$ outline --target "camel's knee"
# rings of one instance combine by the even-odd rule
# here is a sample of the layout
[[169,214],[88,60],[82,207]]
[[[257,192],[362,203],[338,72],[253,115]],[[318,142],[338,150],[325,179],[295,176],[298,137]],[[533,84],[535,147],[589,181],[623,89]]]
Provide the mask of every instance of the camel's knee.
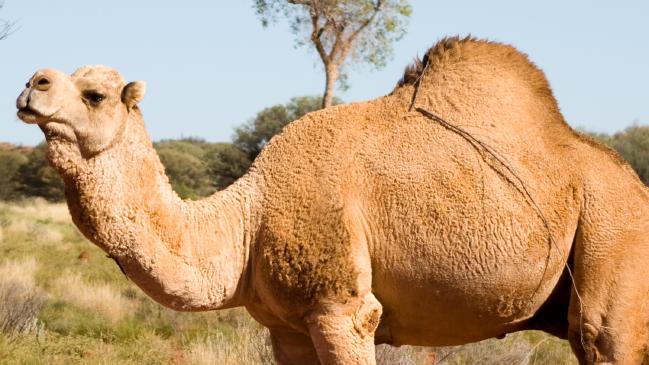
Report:
[[307,319],[310,334],[319,356],[320,360],[323,364],[375,364],[374,351],[374,334],[378,326],[382,312],[382,307],[373,294],[369,293],[351,306],[346,304],[327,305],[313,312]]
[[571,327],[569,337],[571,345],[581,364],[594,364],[603,365],[607,364],[630,365],[640,364],[643,360],[646,350],[646,346],[641,336],[630,335],[628,330],[625,326],[610,328],[603,325],[596,326],[589,323],[584,323],[579,327]]
[[373,336],[379,324],[382,313],[382,306],[380,303],[372,293],[368,293],[363,299],[363,301],[354,314],[352,318],[356,331],[363,337],[369,336]]
[[604,359],[605,354],[602,354],[597,344],[598,332],[597,327],[588,323],[582,323],[580,324],[571,324],[568,338],[572,348],[581,365],[601,363]]
[[310,314],[307,319],[307,322],[318,328],[324,333],[336,333],[344,329],[353,329],[354,333],[362,337],[373,336],[379,323],[382,312],[382,307],[380,303],[372,293],[368,293],[358,301],[352,304],[331,304],[322,306]]

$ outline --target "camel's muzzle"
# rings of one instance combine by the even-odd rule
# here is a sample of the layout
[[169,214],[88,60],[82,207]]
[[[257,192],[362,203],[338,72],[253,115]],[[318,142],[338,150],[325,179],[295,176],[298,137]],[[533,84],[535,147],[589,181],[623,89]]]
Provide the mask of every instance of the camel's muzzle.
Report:
[[26,123],[31,124],[35,124],[48,118],[37,111],[27,106],[26,107],[19,109],[17,113],[17,117]]

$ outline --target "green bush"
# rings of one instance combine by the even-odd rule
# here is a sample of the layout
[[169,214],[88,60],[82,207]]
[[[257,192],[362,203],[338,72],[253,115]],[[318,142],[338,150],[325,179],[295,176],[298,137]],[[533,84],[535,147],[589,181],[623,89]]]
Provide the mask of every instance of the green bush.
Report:
[[210,177],[205,159],[205,142],[193,140],[181,140],[173,141],[169,140],[156,143],[155,147],[165,168],[166,173],[174,190],[183,198],[195,199],[209,195],[216,190],[215,185]]
[[[310,112],[321,109],[322,100],[321,97],[303,96],[292,98],[288,103],[275,105],[264,109],[257,114],[254,118],[235,130],[233,141],[233,145],[245,153],[252,162],[271,138],[282,130],[284,126],[291,122],[300,118]],[[341,104],[340,99],[334,99],[333,104]]]
[[29,197],[41,197],[53,202],[64,200],[64,185],[62,180],[56,171],[51,167],[46,159],[46,149],[47,147],[45,143],[41,143],[32,150],[27,156],[27,161],[20,166],[13,178],[18,187],[17,190],[22,196]]
[[635,125],[627,128],[623,131],[616,133],[610,137],[604,139],[604,142],[619,152],[633,168],[645,184],[649,184],[649,126],[641,126]]
[[16,175],[20,168],[28,162],[28,157],[14,148],[13,150],[0,150],[0,200],[13,200],[20,197],[19,189],[19,185],[15,178]]

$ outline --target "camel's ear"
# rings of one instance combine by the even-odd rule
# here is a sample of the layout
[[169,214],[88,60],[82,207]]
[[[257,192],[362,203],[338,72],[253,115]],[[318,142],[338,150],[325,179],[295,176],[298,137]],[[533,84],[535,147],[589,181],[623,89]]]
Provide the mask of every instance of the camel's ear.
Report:
[[146,92],[146,83],[142,81],[129,82],[123,89],[121,96],[122,101],[129,109],[138,104],[143,99]]

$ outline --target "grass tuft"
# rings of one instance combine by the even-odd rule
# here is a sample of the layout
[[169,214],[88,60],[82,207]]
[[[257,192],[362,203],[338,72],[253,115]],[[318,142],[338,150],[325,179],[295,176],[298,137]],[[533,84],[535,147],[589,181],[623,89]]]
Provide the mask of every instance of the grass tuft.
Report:
[[37,327],[37,317],[41,310],[45,301],[46,297],[45,293],[37,287],[34,282],[34,273],[36,269],[36,262],[32,259],[27,259],[21,262],[13,261],[8,261],[0,266],[0,331],[5,334],[12,336],[22,334],[27,334],[33,332]]
[[228,338],[224,333],[217,333],[208,337],[197,339],[189,345],[186,358],[188,364],[196,365],[225,364],[239,365],[250,364],[270,365],[275,363],[274,361],[268,331],[258,326],[237,327],[234,338]]
[[130,302],[108,284],[91,284],[84,281],[78,273],[65,273],[60,278],[56,279],[53,285],[52,292],[68,304],[88,310],[100,316],[112,324],[117,324],[131,309]]

